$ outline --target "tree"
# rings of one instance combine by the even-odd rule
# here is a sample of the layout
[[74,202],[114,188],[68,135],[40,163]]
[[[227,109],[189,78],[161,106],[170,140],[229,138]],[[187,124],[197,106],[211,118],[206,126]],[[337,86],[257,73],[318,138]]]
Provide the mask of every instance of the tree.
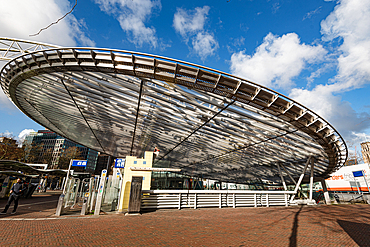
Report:
[[25,141],[24,143],[23,141],[22,147],[24,151],[24,162],[27,163],[40,163],[40,154],[41,154],[43,149],[43,145],[42,143],[38,144],[35,144],[29,143]]
[[[47,164],[50,166],[52,164],[53,158],[53,149],[51,148],[46,148],[48,149],[44,149],[43,153],[42,151],[42,156],[39,156],[38,162],[40,163]],[[42,145],[43,147],[43,144]]]
[[[346,161],[346,165],[355,165],[363,163],[362,153],[361,152],[361,148],[357,148],[355,147],[353,142],[347,142],[348,150],[349,148],[347,163]],[[354,150],[353,148],[354,146]]]
[[69,165],[71,159],[79,159],[83,158],[81,154],[81,152],[78,147],[74,146],[75,147],[70,147],[65,150],[64,151],[60,156],[57,164],[59,169],[68,169]]
[[18,144],[16,140],[13,136],[5,136],[4,134],[0,134],[0,160],[10,160],[23,161],[24,157],[24,152],[23,148],[18,147]]

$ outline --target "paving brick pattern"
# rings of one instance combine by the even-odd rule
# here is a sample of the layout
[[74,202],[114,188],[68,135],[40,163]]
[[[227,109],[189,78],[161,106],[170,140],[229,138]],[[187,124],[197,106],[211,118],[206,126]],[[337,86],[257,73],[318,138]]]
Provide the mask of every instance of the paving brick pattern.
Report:
[[[145,213],[141,215],[124,216],[123,214],[112,214],[96,216],[86,216],[82,217],[72,216],[54,217],[57,195],[46,195],[42,198],[36,197],[30,201],[24,200],[20,201],[20,206],[50,200],[55,202],[23,206],[19,207],[18,214],[0,216],[0,246],[130,246],[370,246],[370,205],[340,205],[308,207],[297,207],[243,208],[164,210]],[[5,205],[6,201],[0,199],[0,208]]]

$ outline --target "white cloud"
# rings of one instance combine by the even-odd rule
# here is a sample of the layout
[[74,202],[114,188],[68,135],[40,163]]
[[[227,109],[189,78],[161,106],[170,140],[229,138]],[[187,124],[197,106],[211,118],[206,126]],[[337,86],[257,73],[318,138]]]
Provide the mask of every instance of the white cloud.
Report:
[[370,141],[370,135],[368,135],[364,133],[357,133],[353,132],[352,134],[353,136],[353,140],[352,138],[353,143],[359,143],[366,142]]
[[341,53],[338,59],[338,75],[332,80],[337,83],[332,86],[334,92],[345,91],[361,87],[370,82],[370,2],[361,0],[342,0],[336,7],[334,11],[321,23],[323,38],[324,41],[331,41],[338,39],[342,42],[339,48]]
[[121,27],[129,36],[129,41],[138,46],[142,46],[145,42],[155,48],[158,46],[158,39],[156,35],[156,31],[154,27],[149,27],[145,26],[145,22],[148,20],[152,13],[153,9],[157,8],[161,8],[160,1],[154,0],[155,1],[145,0],[133,0],[135,1],[127,0],[95,0],[96,3],[99,4],[101,10],[105,12],[114,16],[119,22]]
[[337,60],[337,75],[331,79],[329,84],[323,85],[318,85],[311,91],[303,89],[293,89],[289,96],[310,108],[332,123],[335,128],[343,135],[346,140],[355,143],[360,141],[359,137],[369,130],[370,116],[367,112],[358,113],[352,107],[349,102],[342,101],[338,94],[358,88],[363,87],[370,82],[370,25],[370,2],[358,0],[341,0],[335,9],[321,24],[322,40],[327,42],[338,41],[340,45],[335,52],[339,53]]
[[198,33],[196,37],[192,39],[192,43],[194,51],[203,61],[207,57],[213,55],[218,48],[218,43],[212,35],[208,33]]
[[322,60],[327,51],[321,45],[313,46],[301,44],[298,35],[294,33],[289,33],[280,37],[275,36],[270,33],[264,38],[264,41],[257,49],[253,56],[248,55],[243,51],[233,54],[231,58],[231,72],[252,81],[269,87],[282,88],[287,88],[293,85],[292,79],[301,73],[307,63],[315,63]]
[[176,31],[180,33],[182,37],[187,39],[189,35],[193,35],[199,32],[203,31],[206,18],[210,9],[210,7],[209,6],[205,6],[202,8],[197,7],[194,11],[187,11],[178,7],[177,11],[174,16],[173,25]]
[[22,143],[23,143],[26,137],[27,136],[32,132],[36,132],[32,129],[24,129],[19,133],[18,137],[13,135],[13,132],[9,132],[7,129],[4,133],[0,133],[0,137],[3,136],[14,139],[15,141],[16,139],[19,144],[19,147],[22,147]]
[[356,136],[361,135],[368,130],[370,120],[370,114],[363,112],[359,113],[354,110],[349,102],[345,101],[342,101],[341,97],[337,95],[333,95],[332,90],[328,85],[317,85],[312,91],[304,89],[293,89],[290,94],[289,97],[309,108],[329,122],[343,137],[347,141],[355,143],[359,140]]
[[67,0],[29,0],[25,1],[19,0],[14,0],[10,1],[2,1],[0,11],[0,30],[1,36],[5,36],[15,38],[19,38],[29,40],[34,40],[64,46],[75,46],[77,41],[84,45],[94,45],[94,42],[87,37],[82,30],[85,28],[82,21],[75,18],[72,13],[58,23],[43,31],[39,35],[32,37],[28,36],[36,33],[41,29],[56,21],[71,9],[71,3]]
[[307,13],[303,18],[303,20],[308,19],[309,19],[313,16],[319,13],[320,13],[322,6],[319,7],[314,10]]
[[[322,41],[332,48],[331,54],[327,54],[321,45],[311,46],[300,43],[297,34],[288,34],[278,37],[269,34],[264,40],[263,44],[259,46],[253,56],[247,55],[243,51],[232,55],[231,62],[231,68],[232,72],[258,83],[271,87],[286,87],[292,85],[292,79],[304,70],[308,64],[320,61],[325,55],[325,60],[318,70],[314,71],[308,79],[307,87],[311,86],[319,76],[337,66],[337,74],[324,85],[316,85],[312,90],[295,88],[291,90],[289,96],[315,112],[332,124],[346,140],[351,142],[358,146],[361,138],[369,132],[370,114],[366,112],[356,112],[349,102],[342,100],[340,93],[363,87],[370,83],[370,2],[359,0],[341,0],[333,11],[321,24]],[[318,9],[305,16],[308,18],[320,10]]]
[[187,11],[181,8],[178,8],[174,16],[173,25],[175,29],[183,38],[185,43],[189,45],[189,39],[193,40],[191,43],[192,47],[189,46],[190,51],[191,50],[204,61],[208,56],[212,56],[219,47],[218,43],[214,36],[212,32],[205,31],[204,27],[210,7],[205,5],[203,8],[198,7],[193,10]]
[[0,132],[0,136],[11,138],[15,137],[13,136],[13,132],[9,132],[7,129],[5,132],[1,133]]
[[18,136],[18,140],[20,143],[24,143],[23,142],[28,135],[32,132],[35,132],[35,130],[31,129],[25,129],[21,131]]
[[[18,38],[19,39],[31,40],[64,46],[76,46],[78,42],[85,46],[95,46],[95,43],[82,31],[87,29],[85,23],[81,20],[76,19],[73,13],[68,15],[67,17],[43,31],[38,35],[32,37],[28,36],[37,33],[40,29],[45,27],[54,22],[71,10],[71,3],[67,0],[28,0],[26,1],[16,0],[10,1],[2,1],[0,11],[0,33],[2,37]],[[0,89],[0,109],[15,110],[15,106],[10,101]],[[0,67],[1,69],[6,62],[0,62]]]

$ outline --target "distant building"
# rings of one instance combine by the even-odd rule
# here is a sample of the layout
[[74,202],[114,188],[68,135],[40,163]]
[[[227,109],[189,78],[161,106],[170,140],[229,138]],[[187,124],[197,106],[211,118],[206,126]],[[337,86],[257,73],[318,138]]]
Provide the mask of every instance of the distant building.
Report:
[[363,142],[365,143],[361,143],[362,154],[364,163],[370,164],[370,142]]
[[81,159],[87,159],[87,165],[85,170],[92,173],[95,171],[97,160],[98,152],[89,148],[73,142],[68,139],[64,138],[49,130],[40,130],[37,132],[31,132],[25,139],[25,144],[29,144],[33,146],[33,147],[37,146],[41,147],[38,153],[38,162],[44,160],[46,156],[49,156],[50,161],[49,162],[51,168],[61,168],[59,163],[61,158],[63,154],[67,149],[72,147],[76,147],[80,153]]
[[108,170],[111,164],[107,164],[109,163],[107,162],[112,163],[112,158],[109,162],[109,155],[105,154],[99,154],[97,160],[95,172],[95,175],[100,175],[102,170],[107,168],[108,166]]

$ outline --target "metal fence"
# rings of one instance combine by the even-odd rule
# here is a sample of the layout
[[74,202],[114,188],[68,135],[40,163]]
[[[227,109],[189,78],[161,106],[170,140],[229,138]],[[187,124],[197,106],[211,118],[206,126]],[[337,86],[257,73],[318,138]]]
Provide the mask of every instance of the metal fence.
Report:
[[143,190],[142,202],[141,209],[144,210],[149,209],[172,208],[195,208],[193,209],[204,207],[250,207],[289,206],[289,200],[294,191],[257,191],[235,190]]
[[334,192],[329,192],[330,198],[331,198],[333,202],[338,203],[362,203],[360,202],[370,203],[370,193],[368,192],[359,192],[353,191],[349,192],[333,191]]

